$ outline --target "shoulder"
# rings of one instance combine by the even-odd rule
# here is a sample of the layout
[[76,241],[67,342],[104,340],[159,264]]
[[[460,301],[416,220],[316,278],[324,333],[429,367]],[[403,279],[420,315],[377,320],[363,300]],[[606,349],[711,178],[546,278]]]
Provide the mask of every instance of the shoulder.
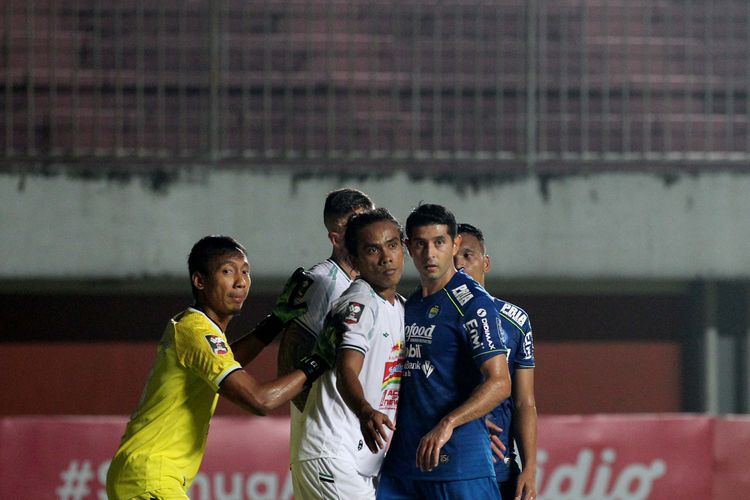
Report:
[[347,274],[334,260],[329,258],[313,266],[305,272],[305,275],[317,282],[328,283],[340,281],[347,283],[351,283],[351,280]]
[[526,311],[520,307],[504,300],[498,298],[494,298],[494,301],[500,316],[524,332],[531,330],[531,326],[530,319]]
[[375,315],[379,305],[379,301],[377,296],[370,285],[364,280],[359,279],[354,281],[336,301],[332,309],[339,313],[343,313],[348,317],[354,315],[358,321],[364,310],[371,310]]
[[491,307],[494,303],[493,298],[474,280],[466,274],[463,270],[459,270],[446,287],[447,292],[453,302],[463,311],[484,307],[484,308]]
[[224,335],[218,326],[214,323],[202,312],[195,309],[190,308],[175,317],[175,345],[178,350],[191,349],[197,349],[202,350],[209,348],[216,354],[225,354],[229,350],[227,341]]
[[200,311],[191,307],[175,316],[172,320],[175,325],[176,331],[182,334],[196,333],[212,331],[215,327],[214,323],[203,313]]

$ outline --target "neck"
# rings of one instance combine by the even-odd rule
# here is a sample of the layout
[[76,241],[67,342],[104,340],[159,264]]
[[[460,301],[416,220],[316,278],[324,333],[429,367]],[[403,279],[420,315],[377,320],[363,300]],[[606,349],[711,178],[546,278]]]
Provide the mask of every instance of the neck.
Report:
[[373,290],[385,300],[392,304],[395,302],[396,294],[396,288],[377,289],[373,288]]
[[421,281],[422,295],[425,297],[431,295],[435,293],[444,287],[452,278],[456,272],[456,268],[451,268],[440,278],[435,280],[427,279],[421,276]]
[[231,319],[231,316],[224,317],[219,315],[213,310],[204,306],[204,305],[196,303],[193,307],[201,311],[213,321],[220,328],[222,332],[225,332],[228,325]]
[[350,264],[346,252],[338,252],[335,248],[330,258],[334,260],[339,267],[353,280],[357,275],[353,268]]

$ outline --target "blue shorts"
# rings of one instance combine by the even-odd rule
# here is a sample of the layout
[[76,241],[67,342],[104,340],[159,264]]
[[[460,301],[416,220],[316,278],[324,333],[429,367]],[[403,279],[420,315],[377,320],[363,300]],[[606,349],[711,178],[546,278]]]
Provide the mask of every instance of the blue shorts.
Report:
[[466,480],[438,481],[428,480],[416,480],[385,475],[381,475],[378,485],[376,495],[377,500],[430,500],[434,499],[445,500],[465,499],[470,500],[499,500],[501,497],[494,477],[489,477]]

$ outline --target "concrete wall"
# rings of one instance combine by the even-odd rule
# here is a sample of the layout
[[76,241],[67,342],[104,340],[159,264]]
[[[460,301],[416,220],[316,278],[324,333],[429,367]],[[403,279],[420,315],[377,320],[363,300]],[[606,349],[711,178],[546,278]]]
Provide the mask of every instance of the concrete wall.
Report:
[[[721,172],[667,176],[637,173],[607,173],[546,178],[528,177],[477,179],[457,175],[452,179],[413,178],[403,172],[384,176],[340,177],[332,175],[296,175],[286,170],[270,171],[187,169],[163,178],[152,176],[76,176],[62,170],[48,176],[0,173],[0,280],[177,277],[185,275],[185,258],[193,242],[207,233],[230,233],[247,245],[255,278],[279,280],[297,265],[311,265],[328,254],[329,247],[321,221],[323,198],[328,191],[343,186],[357,187],[371,195],[378,205],[386,206],[402,221],[420,200],[443,203],[455,212],[459,220],[472,222],[486,230],[496,278],[531,279],[661,279],[674,280],[750,278],[750,174]],[[410,265],[407,276],[415,277]]]

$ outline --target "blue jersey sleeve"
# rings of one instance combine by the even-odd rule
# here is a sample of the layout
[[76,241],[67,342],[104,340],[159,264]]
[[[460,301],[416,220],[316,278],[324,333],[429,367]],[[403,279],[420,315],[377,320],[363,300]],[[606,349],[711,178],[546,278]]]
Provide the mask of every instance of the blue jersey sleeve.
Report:
[[535,368],[534,349],[534,344],[530,319],[527,313],[522,309],[512,304],[495,298],[495,304],[498,309],[501,320],[501,329],[500,333],[507,348],[511,351],[508,355],[511,366],[517,368]]
[[475,364],[479,367],[487,360],[498,355],[507,355],[507,348],[502,337],[501,318],[496,307],[490,298],[480,296],[471,301],[464,312],[463,325]]

